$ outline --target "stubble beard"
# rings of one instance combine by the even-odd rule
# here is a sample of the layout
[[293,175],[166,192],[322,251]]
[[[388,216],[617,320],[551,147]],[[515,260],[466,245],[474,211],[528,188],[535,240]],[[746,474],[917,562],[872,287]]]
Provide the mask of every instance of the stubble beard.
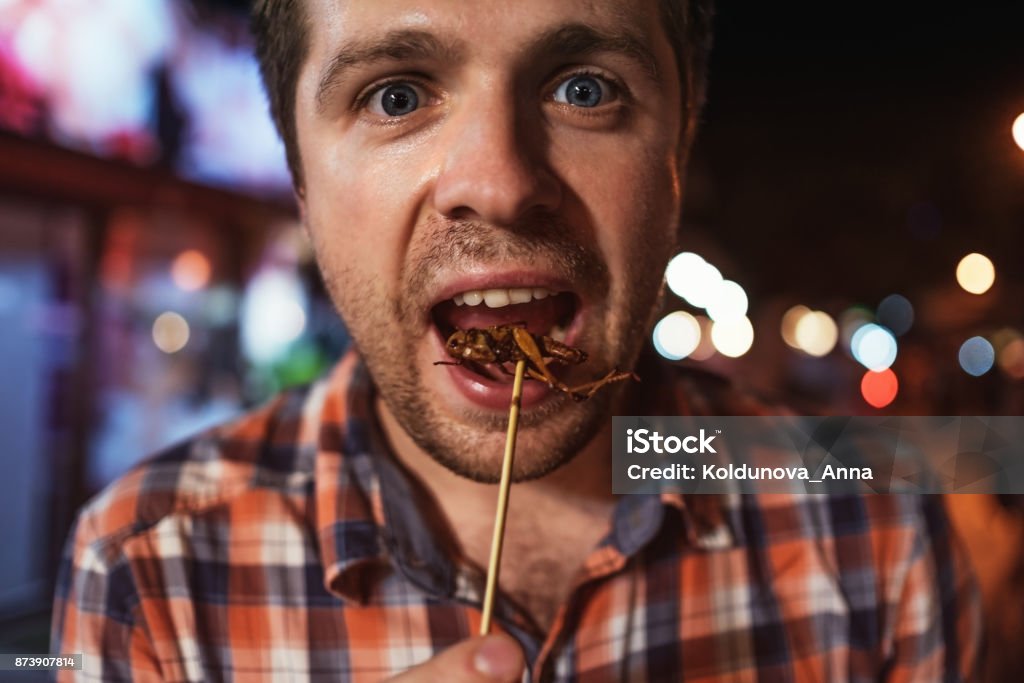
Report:
[[[351,269],[340,272],[331,269],[329,253],[318,246],[316,252],[325,283],[371,373],[380,398],[416,445],[441,465],[461,476],[480,483],[498,482],[508,415],[464,408],[454,415],[441,409],[446,397],[440,396],[429,373],[447,371],[430,365],[426,374],[419,363],[427,335],[435,334],[431,326],[424,330],[424,292],[433,291],[431,285],[458,263],[540,262],[554,267],[568,280],[599,294],[603,305],[594,310],[576,343],[591,356],[566,382],[590,381],[614,368],[627,369],[635,365],[651,322],[664,268],[663,254],[644,252],[638,244],[627,262],[628,273],[616,290],[609,281],[607,265],[596,253],[571,238],[571,232],[555,220],[533,222],[522,230],[503,232],[468,222],[434,220],[419,247],[412,249],[401,280],[401,293],[397,300],[380,302],[380,283]],[[521,412],[512,480],[525,481],[543,477],[569,461],[591,441],[607,420],[624,385],[621,381],[597,392],[590,400],[578,402],[562,392],[552,392],[542,403]]]

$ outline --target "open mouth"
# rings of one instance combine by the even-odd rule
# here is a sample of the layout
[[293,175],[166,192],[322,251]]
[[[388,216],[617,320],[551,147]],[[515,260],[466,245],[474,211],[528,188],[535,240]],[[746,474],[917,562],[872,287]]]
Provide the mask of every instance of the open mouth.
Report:
[[563,342],[579,308],[577,296],[571,292],[555,292],[543,287],[530,288],[507,288],[480,290],[470,290],[458,293],[434,306],[431,312],[432,320],[443,338],[447,339],[457,329],[483,328],[514,323],[524,323],[529,331],[536,335],[546,335]]
[[[470,289],[457,292],[436,304],[431,310],[431,319],[443,344],[456,330],[483,329],[494,326],[514,324],[524,325],[533,335],[544,335],[569,344],[575,335],[581,304],[579,296],[570,291],[559,291],[543,286],[518,286],[481,289]],[[510,380],[512,363],[500,367],[495,363],[486,364],[463,359],[461,367],[477,376],[478,380],[504,384]],[[445,356],[446,361],[453,360]]]

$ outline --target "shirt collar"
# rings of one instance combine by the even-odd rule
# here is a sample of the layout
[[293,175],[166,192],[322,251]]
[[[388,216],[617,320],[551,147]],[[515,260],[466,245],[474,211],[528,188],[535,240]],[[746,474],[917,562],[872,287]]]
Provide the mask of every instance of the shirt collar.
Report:
[[[326,589],[345,599],[362,603],[367,598],[372,579],[390,559],[407,578],[431,594],[450,597],[456,591],[457,575],[451,550],[444,547],[440,533],[430,528],[429,517],[424,514],[419,490],[388,451],[373,410],[374,388],[365,364],[355,350],[349,350],[325,381],[314,389],[306,416],[315,424],[316,456],[314,482],[316,524]],[[726,520],[719,496],[623,495],[616,507],[607,543],[627,558],[636,554],[653,539],[662,527],[667,509],[675,509],[681,518],[687,544],[695,550],[717,550],[735,545],[737,525]],[[680,393],[664,406],[675,414],[688,414],[688,406],[679,404]]]
[[366,597],[365,577],[386,557],[378,530],[383,518],[379,503],[379,485],[373,472],[368,445],[368,405],[358,395],[366,392],[360,360],[354,352],[348,352],[325,381],[315,389],[312,409],[320,414],[307,416],[317,423],[314,481],[316,525],[326,588],[347,599],[361,601]]
[[430,527],[429,517],[423,514],[422,493],[389,452],[373,410],[374,389],[368,370],[356,351],[348,352],[325,382],[321,401],[314,483],[317,532],[326,588],[344,599],[361,602],[367,598],[371,580],[390,561],[411,581],[432,594],[449,596],[454,593],[456,580],[451,551],[443,546],[442,535]]

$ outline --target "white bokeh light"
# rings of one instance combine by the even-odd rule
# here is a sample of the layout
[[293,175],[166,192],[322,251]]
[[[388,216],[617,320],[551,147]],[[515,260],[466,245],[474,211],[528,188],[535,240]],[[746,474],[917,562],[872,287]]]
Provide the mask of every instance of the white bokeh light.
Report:
[[183,316],[173,311],[168,311],[159,315],[155,320],[152,327],[151,333],[154,344],[163,352],[167,354],[174,354],[186,346],[190,337],[190,326]]
[[684,298],[689,304],[697,308],[705,308],[723,279],[719,269],[713,265],[705,261],[697,270],[695,277],[695,284]]
[[959,285],[967,292],[978,295],[985,293],[992,287],[995,279],[995,269],[991,260],[984,255],[976,252],[964,256],[958,264],[956,271],[956,278]]
[[857,361],[870,370],[878,372],[890,367],[896,360],[898,348],[896,340],[890,331],[883,327],[875,324],[871,323],[861,326],[853,335],[851,341],[851,352]]
[[1021,150],[1024,150],[1024,112],[1017,117],[1012,125],[1012,137]]
[[704,259],[694,252],[682,252],[671,259],[666,268],[665,276],[669,289],[678,296],[685,299],[687,294],[696,286],[696,278],[700,270],[705,263]]
[[742,286],[732,280],[721,280],[713,289],[706,303],[706,310],[709,318],[715,321],[724,321],[745,316],[748,309],[748,297]]
[[796,338],[796,328],[802,318],[811,312],[809,308],[803,305],[795,305],[786,311],[783,315],[781,322],[781,335],[785,343],[789,346],[795,349],[800,349],[800,345]]
[[827,313],[820,311],[810,311],[801,317],[797,323],[794,333],[795,341],[800,349],[811,356],[820,357],[825,356],[834,349],[838,339],[838,327],[833,319]]
[[290,273],[268,269],[257,274],[250,283],[245,294],[242,309],[242,344],[247,356],[257,362],[271,362],[280,356],[303,332],[306,324],[305,303],[305,294],[296,276]]
[[722,355],[733,358],[739,357],[748,352],[752,345],[754,337],[753,327],[749,319],[744,317],[714,323],[711,328],[711,337],[715,347]]
[[694,252],[683,252],[673,257],[666,269],[666,281],[671,291],[691,305],[698,308],[706,307],[715,293],[717,287],[723,279],[719,270]]
[[658,322],[653,331],[653,344],[660,355],[671,360],[680,360],[690,355],[700,345],[701,335],[701,329],[699,323],[693,315],[683,311],[675,311],[667,315]]

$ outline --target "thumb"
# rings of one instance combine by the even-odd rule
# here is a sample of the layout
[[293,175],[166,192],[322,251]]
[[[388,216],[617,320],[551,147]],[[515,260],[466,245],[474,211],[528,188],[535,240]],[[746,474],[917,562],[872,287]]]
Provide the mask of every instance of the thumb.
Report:
[[524,659],[519,645],[510,637],[502,634],[494,634],[463,641],[445,650],[430,660],[407,671],[392,680],[393,683],[411,683],[441,681],[453,683],[513,683],[521,679],[524,669]]

